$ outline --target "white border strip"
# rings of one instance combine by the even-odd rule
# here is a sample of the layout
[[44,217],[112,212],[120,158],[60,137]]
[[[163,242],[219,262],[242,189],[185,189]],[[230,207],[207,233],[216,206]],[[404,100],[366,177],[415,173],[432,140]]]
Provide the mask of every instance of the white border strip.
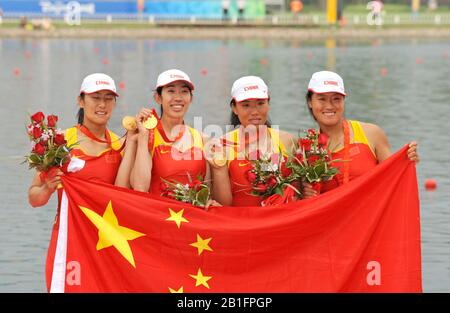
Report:
[[66,194],[63,189],[60,211],[59,220],[59,228],[55,256],[54,260],[52,277],[51,284],[50,293],[64,293],[65,289],[66,265],[67,243],[67,233],[68,211],[68,199]]

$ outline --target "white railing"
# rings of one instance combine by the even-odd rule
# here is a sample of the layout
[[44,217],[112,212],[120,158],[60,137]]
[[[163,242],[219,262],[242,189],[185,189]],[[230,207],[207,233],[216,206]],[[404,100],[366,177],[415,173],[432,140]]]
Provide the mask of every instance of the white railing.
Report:
[[[84,15],[82,13],[80,17],[81,23],[85,22],[89,23],[94,22],[117,23],[180,24],[205,25],[216,25],[281,26],[322,26],[327,25],[326,14],[308,15],[304,14],[296,17],[287,14],[283,15],[268,15],[263,18],[238,20],[237,18],[225,20],[218,18],[207,18],[195,16],[186,16],[182,17],[176,16],[158,16],[143,14],[90,14]],[[390,26],[401,25],[432,25],[437,26],[446,25],[450,25],[450,13],[443,13],[439,14],[421,14],[414,18],[411,14],[385,14],[382,18],[382,25]],[[24,16],[28,18],[37,18],[48,17],[55,21],[64,21],[64,16],[52,14],[44,14],[17,13],[13,14],[5,14],[3,17],[3,22],[19,19]],[[345,14],[345,25],[350,26],[367,26],[368,18],[366,14]],[[372,27],[376,27],[375,23]]]

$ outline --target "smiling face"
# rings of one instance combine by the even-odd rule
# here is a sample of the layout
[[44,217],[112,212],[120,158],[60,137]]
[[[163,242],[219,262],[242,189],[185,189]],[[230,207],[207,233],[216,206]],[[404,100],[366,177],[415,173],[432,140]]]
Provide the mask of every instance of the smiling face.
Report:
[[79,103],[80,107],[84,109],[84,123],[91,123],[97,125],[102,126],[107,124],[112,114],[113,109],[116,103],[116,97],[114,93],[110,91],[106,90],[102,90],[91,94],[84,94],[84,97],[79,97]]
[[241,125],[245,127],[249,125],[262,125],[266,124],[268,118],[269,106],[269,99],[248,99],[250,100],[245,100],[232,105],[232,109],[234,113],[238,116]]
[[183,118],[187,111],[192,100],[192,96],[191,91],[188,84],[182,81],[177,81],[163,87],[160,95],[155,91],[154,97],[155,101],[162,106],[163,112],[167,117],[176,118]]
[[333,126],[341,122],[344,112],[344,104],[345,96],[339,93],[333,92],[329,92],[327,93],[313,93],[309,102],[308,105],[311,109],[314,117],[319,124],[325,126]]

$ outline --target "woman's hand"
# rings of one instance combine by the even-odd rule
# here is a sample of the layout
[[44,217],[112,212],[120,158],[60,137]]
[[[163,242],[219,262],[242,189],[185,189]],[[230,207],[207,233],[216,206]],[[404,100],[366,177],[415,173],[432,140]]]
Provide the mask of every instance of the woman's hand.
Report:
[[63,173],[59,168],[55,170],[45,174],[45,178],[43,184],[43,188],[49,192],[52,193],[56,190],[59,184],[61,184],[61,177]]
[[409,143],[409,147],[407,151],[407,155],[408,159],[416,163],[416,164],[420,162],[419,156],[417,152],[417,142],[413,141]]
[[143,124],[148,118],[152,117],[152,109],[142,108],[138,114],[137,113],[136,118],[138,134],[143,136],[145,137],[148,135],[149,131],[148,129],[143,126]]
[[303,189],[303,198],[306,199],[312,198],[318,195],[316,190],[313,189],[311,184],[304,182],[302,183]]
[[223,206],[218,202],[214,200],[210,199],[209,199],[206,204],[204,208],[206,209],[204,210],[208,210],[209,207],[214,206]]
[[139,135],[138,129],[134,129],[136,130],[128,130],[126,134],[126,139],[127,143],[133,142],[131,143],[137,143]]
[[225,150],[223,146],[218,138],[212,138],[206,142],[205,145],[205,157],[209,164],[215,169],[219,169],[224,167],[227,163],[225,152]]

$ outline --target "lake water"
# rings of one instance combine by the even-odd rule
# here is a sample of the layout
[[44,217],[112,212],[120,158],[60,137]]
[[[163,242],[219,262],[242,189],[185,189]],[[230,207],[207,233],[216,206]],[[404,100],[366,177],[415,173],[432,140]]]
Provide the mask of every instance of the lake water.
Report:
[[[75,100],[83,77],[93,72],[107,72],[121,85],[120,96],[110,128],[122,134],[120,122],[123,115],[135,114],[140,107],[152,104],[152,90],[159,72],[171,68],[180,68],[188,73],[196,86],[194,101],[189,112],[188,122],[192,122],[194,116],[203,116],[203,124],[227,124],[229,114],[229,91],[234,80],[243,75],[257,75],[264,78],[271,91],[271,118],[273,123],[292,133],[313,125],[305,105],[304,96],[308,80],[313,72],[325,69],[337,71],[344,79],[348,93],[346,104],[346,117],[376,123],[382,127],[389,137],[393,152],[412,139],[419,141],[422,162],[417,166],[421,204],[423,285],[425,292],[450,292],[450,148],[448,137],[450,133],[450,41],[420,39],[360,41],[356,42],[328,40],[316,42],[263,40],[182,40],[0,39],[0,125],[4,128],[0,133],[0,292],[45,292],[44,272],[46,252],[56,207],[55,197],[44,207],[32,209],[27,202],[27,191],[33,174],[21,161],[30,148],[25,132],[27,114],[39,110],[60,115],[60,127],[65,128],[74,125],[77,108]],[[439,184],[435,192],[424,191],[424,180],[433,177]]]

